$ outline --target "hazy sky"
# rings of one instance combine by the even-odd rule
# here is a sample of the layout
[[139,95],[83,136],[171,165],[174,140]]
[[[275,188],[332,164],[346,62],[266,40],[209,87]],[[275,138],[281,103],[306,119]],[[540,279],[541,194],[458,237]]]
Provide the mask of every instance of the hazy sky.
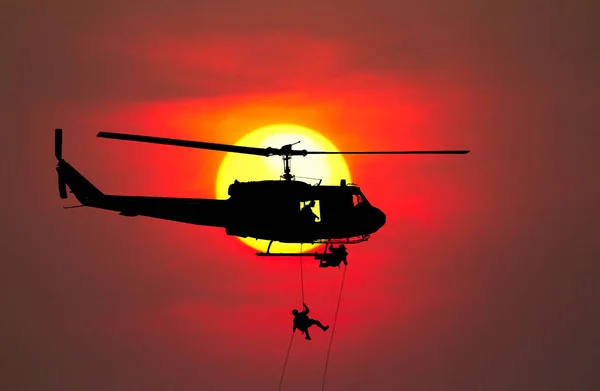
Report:
[[[600,6],[597,1],[560,2],[512,1],[326,2],[224,1],[213,3],[172,1],[14,2],[3,10],[1,81],[3,168],[0,302],[3,315],[1,325],[0,389],[9,390],[263,390],[277,387],[291,331],[291,309],[300,305],[298,259],[257,259],[255,252],[221,230],[141,218],[128,219],[111,212],[89,209],[62,210],[77,200],[59,200],[52,143],[54,127],[65,128],[64,157],[106,193],[212,198],[221,154],[95,139],[98,130],[138,133],[232,143],[254,128],[283,121],[315,128],[341,149],[468,148],[472,154],[458,157],[348,157],[353,177],[371,201],[387,213],[387,225],[366,243],[351,247],[345,289],[328,372],[327,390],[440,390],[589,391],[600,389],[600,289],[596,286],[600,269],[600,204],[599,155],[600,49],[598,45]],[[329,335],[315,329],[311,343],[296,337],[286,372],[285,391],[320,388]],[[342,272],[320,270],[308,259],[305,268],[306,299],[315,317],[332,322]]]

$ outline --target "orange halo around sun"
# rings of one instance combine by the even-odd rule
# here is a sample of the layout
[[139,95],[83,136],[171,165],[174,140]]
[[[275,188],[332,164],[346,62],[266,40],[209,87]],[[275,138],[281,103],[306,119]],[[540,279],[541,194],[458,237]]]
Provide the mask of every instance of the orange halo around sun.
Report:
[[[283,166],[280,156],[266,157],[232,153],[227,153],[220,166],[216,181],[216,196],[220,199],[225,199],[229,197],[227,193],[229,185],[237,179],[241,182],[278,179],[283,174]],[[332,142],[316,131],[302,126],[291,124],[276,124],[256,129],[239,140],[234,144],[240,146],[279,148],[284,145],[301,141],[296,147],[299,149],[329,151],[334,152],[338,150]],[[350,172],[343,155],[312,155],[305,157],[295,157],[291,162],[292,173],[300,180],[311,181],[299,177],[322,179],[322,185],[339,185],[341,178],[351,182]],[[266,251],[269,241],[250,238],[239,238],[243,243],[259,251]],[[300,245],[274,242],[271,248],[272,252],[296,252],[300,250]],[[319,246],[313,244],[304,244],[301,250],[306,251]],[[319,215],[318,201],[314,212]]]

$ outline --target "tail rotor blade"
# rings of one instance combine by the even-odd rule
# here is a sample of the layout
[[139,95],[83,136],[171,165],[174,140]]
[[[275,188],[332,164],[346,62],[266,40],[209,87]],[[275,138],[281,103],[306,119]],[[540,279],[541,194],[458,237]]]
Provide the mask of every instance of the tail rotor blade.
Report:
[[59,163],[57,167],[58,177],[58,186],[59,194],[61,199],[67,199],[67,191],[66,184],[60,174],[60,170],[59,168],[61,164],[62,158],[62,129],[55,129],[55,156]]
[[55,156],[58,161],[62,160],[62,129],[55,129]]

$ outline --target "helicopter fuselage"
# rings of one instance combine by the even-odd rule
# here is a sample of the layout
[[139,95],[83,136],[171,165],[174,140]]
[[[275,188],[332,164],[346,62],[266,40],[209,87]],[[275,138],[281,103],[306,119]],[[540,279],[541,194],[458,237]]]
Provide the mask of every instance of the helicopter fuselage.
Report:
[[[345,239],[372,234],[385,224],[385,214],[369,203],[358,187],[345,185],[343,180],[341,186],[312,186],[302,181],[280,181],[236,182],[229,187],[230,198],[223,200],[214,199],[129,196],[104,194],[67,162],[61,158],[56,168],[60,182],[69,187],[74,196],[85,206],[114,211],[126,217],[143,216],[198,225],[224,228],[228,235],[276,241],[286,243],[308,243],[338,239]],[[310,209],[319,217],[313,220],[302,209],[311,201],[315,201],[315,207]]]
[[[349,186],[342,180],[340,186],[313,186],[301,181],[278,181],[236,182],[229,187],[229,200],[230,217],[225,226],[227,234],[243,237],[250,237],[289,243],[304,243],[330,239],[344,239],[373,234],[385,224],[385,214],[370,204],[358,186]],[[314,206],[310,207],[310,202],[314,202]]]

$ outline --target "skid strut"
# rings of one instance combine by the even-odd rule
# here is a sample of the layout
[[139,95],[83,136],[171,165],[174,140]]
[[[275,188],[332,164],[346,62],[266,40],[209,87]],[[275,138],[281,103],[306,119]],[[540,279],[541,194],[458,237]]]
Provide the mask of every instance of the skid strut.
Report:
[[268,245],[267,250],[266,252],[257,252],[256,255],[259,256],[308,256],[312,256],[317,254],[319,253],[270,253],[270,249],[273,242],[273,240],[271,240]]

